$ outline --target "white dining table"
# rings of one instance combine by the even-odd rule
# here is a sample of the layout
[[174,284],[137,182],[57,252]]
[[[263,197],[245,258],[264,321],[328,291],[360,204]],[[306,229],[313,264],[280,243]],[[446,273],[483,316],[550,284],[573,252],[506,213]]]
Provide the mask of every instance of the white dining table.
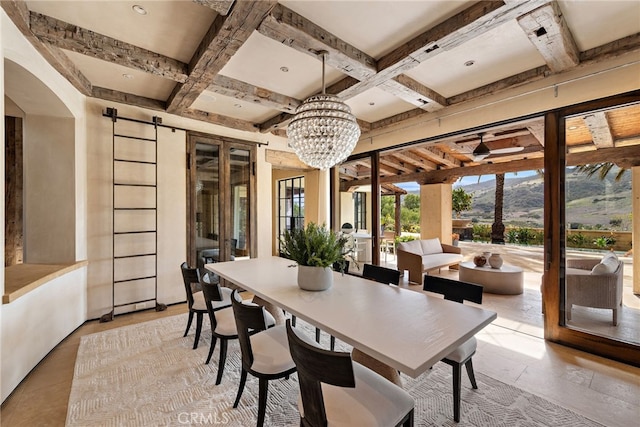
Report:
[[265,257],[236,261],[206,264],[205,268],[223,278],[321,329],[367,354],[412,377],[417,377],[496,318],[495,312],[476,307],[449,301],[420,292],[375,282],[360,277],[334,272],[334,285],[326,291],[314,292],[301,290],[297,285],[297,269],[293,261],[278,257]]

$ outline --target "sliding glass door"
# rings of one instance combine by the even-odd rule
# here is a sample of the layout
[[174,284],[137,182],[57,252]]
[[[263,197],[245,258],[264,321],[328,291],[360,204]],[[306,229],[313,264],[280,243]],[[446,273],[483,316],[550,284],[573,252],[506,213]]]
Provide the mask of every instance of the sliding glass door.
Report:
[[252,170],[255,163],[255,146],[238,141],[193,133],[189,137],[188,204],[188,232],[189,264],[201,267],[207,263],[225,261],[251,257],[253,252],[255,225],[250,216],[253,211],[255,180]]
[[608,357],[634,364],[640,364],[640,277],[636,278],[632,245],[635,231],[637,240],[638,224],[638,212],[634,210],[633,200],[640,198],[640,189],[633,177],[639,173],[640,161],[640,98],[637,94],[606,99],[568,108],[558,113],[548,113],[546,120],[545,193],[546,251],[543,293],[545,305],[545,336],[553,340],[560,341]]

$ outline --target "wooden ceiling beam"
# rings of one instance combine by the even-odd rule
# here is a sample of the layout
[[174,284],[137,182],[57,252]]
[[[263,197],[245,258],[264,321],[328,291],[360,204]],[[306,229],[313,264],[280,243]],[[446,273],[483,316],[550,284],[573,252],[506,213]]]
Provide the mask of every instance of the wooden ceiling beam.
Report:
[[226,16],[229,12],[235,0],[191,0],[194,2],[201,5],[206,6],[214,10],[220,15]]
[[246,121],[230,117],[217,114],[194,109],[186,109],[181,111],[179,115],[183,117],[198,120],[205,122],[243,131],[256,132],[256,128],[254,124]]
[[19,0],[3,0],[0,3],[2,8],[19,30],[52,67],[71,83],[78,91],[87,96],[91,96],[92,92],[92,84],[67,56],[58,48],[42,42],[30,29],[30,12],[25,1]]
[[402,74],[380,84],[378,87],[413,105],[426,111],[436,111],[446,106],[446,98],[411,78]]
[[263,122],[258,125],[259,130],[263,133],[267,133],[279,130],[286,130],[288,123],[293,119],[294,115],[289,113],[281,113]]
[[293,113],[297,107],[301,104],[300,100],[259,87],[219,74],[214,77],[212,84],[207,89],[210,91],[237,99],[249,102],[288,113]]
[[30,12],[30,27],[33,33],[43,42],[59,48],[75,52],[129,68],[153,74],[179,82],[184,82],[187,78],[187,64],[151,51],[130,44],[51,17],[34,12]]
[[314,169],[303,162],[294,154],[296,153],[282,151],[278,150],[266,149],[265,154],[265,161],[272,164],[272,168],[291,170],[303,170],[308,171]]
[[550,70],[555,73],[567,70],[576,66],[579,62],[579,52],[578,48],[559,7],[558,3],[554,1],[547,4],[517,18],[518,23],[529,39],[545,60]]
[[166,101],[154,99],[105,88],[93,86],[91,95],[92,97],[105,100],[134,106],[159,111],[165,111],[166,107]]
[[167,102],[169,113],[178,113],[189,108],[200,94],[213,82],[214,78],[256,29],[273,7],[277,4],[277,0],[247,1],[236,2],[227,16],[218,15],[212,24],[198,47],[189,64],[189,75],[184,83],[177,84]]
[[613,147],[614,143],[612,132],[605,112],[601,111],[586,115],[583,118],[591,134],[593,142],[597,148],[602,148]]

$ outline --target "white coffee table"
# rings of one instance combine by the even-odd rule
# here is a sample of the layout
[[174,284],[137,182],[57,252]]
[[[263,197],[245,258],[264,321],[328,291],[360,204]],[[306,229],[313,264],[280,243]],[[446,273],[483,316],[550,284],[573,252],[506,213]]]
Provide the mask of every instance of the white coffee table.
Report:
[[516,266],[503,264],[500,269],[494,269],[489,266],[477,267],[473,262],[467,261],[459,264],[459,280],[462,281],[482,285],[484,292],[511,295],[522,294],[524,289],[523,269]]

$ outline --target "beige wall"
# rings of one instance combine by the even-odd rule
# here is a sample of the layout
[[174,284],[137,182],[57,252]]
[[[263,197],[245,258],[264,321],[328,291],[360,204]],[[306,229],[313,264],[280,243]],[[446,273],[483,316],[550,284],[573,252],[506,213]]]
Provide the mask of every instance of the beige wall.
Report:
[[61,264],[75,262],[75,228],[76,224],[75,207],[75,146],[74,119],[67,118],[27,115],[24,124],[24,147],[23,151],[24,183],[24,205],[25,243],[24,263]]
[[[38,259],[57,259],[59,251],[66,260],[74,261],[86,238],[82,220],[85,194],[82,190],[85,186],[76,182],[78,176],[82,177],[85,160],[76,158],[79,150],[81,153],[86,142],[83,129],[84,98],[42,58],[13,25],[4,12],[0,10],[0,50],[3,54],[0,77],[0,100],[10,96],[13,104],[9,109],[22,111],[25,123],[25,151],[29,150],[30,178],[25,177],[27,187],[39,193],[26,195],[25,210],[30,210],[30,223],[36,222],[29,238],[29,247],[50,248],[50,255],[38,251]],[[58,277],[11,303],[0,305],[0,359],[1,397],[3,401],[17,385],[49,351],[86,319],[86,266]],[[52,175],[64,182],[52,189],[42,190],[43,181]],[[46,230],[46,226],[63,228],[63,233],[57,234],[59,230]],[[4,292],[4,269],[0,283]],[[62,237],[60,242],[52,241],[55,236]],[[63,165],[59,170],[55,165],[59,163]],[[42,224],[50,219],[54,223]],[[2,166],[4,175],[4,150]],[[4,85],[10,80],[10,88]],[[56,200],[49,200],[50,196],[55,196]],[[34,238],[43,240],[34,243]],[[71,217],[69,222],[64,215]]]

